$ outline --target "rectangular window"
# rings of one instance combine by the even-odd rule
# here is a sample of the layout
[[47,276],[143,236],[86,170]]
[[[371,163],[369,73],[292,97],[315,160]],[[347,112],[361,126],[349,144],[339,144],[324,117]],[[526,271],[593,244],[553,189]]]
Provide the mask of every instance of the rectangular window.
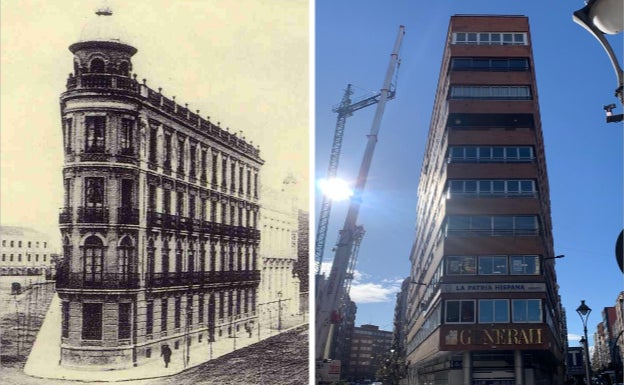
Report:
[[130,119],[123,118],[121,122],[121,130],[120,145],[122,154],[129,155],[133,153],[134,143],[134,121]]
[[62,336],[63,338],[67,338],[69,337],[69,333],[70,311],[70,303],[66,301],[62,301]]
[[213,154],[212,157],[212,172],[211,183],[216,186],[217,184],[217,180],[218,170],[217,172],[218,159],[217,154]]
[[203,221],[207,220],[206,219],[207,201],[207,199],[205,198],[201,198],[200,209],[200,219]]
[[453,100],[464,99],[495,100],[529,100],[532,98],[530,88],[529,86],[472,86],[456,85],[450,87],[449,99]]
[[479,256],[479,275],[507,275],[508,271],[507,266],[507,256]]
[[452,36],[452,44],[459,44],[484,45],[528,45],[526,37],[526,33],[510,32],[479,32],[481,33],[473,32],[455,32]]
[[181,325],[181,297],[177,297],[175,298],[174,307],[174,328],[178,329]]
[[152,127],[150,128],[149,149],[149,161],[153,163],[157,163],[157,134],[158,130],[157,127]]
[[512,322],[517,323],[537,323],[542,322],[541,300],[537,299],[513,299],[512,302]]
[[168,318],[168,298],[167,300],[166,298],[161,300],[161,331],[165,331],[167,330]]
[[102,340],[102,303],[82,303],[82,340]]
[[475,323],[475,300],[446,300],[445,317],[445,323]]
[[163,154],[164,162],[163,167],[168,170],[172,169],[171,168],[171,134],[166,133],[164,137]]
[[536,275],[540,274],[539,256],[535,255],[511,255],[510,258],[510,275]]
[[131,303],[119,303],[118,326],[118,339],[129,339],[131,336]]
[[134,207],[133,200],[133,186],[134,182],[130,179],[121,179],[121,207],[124,208],[129,209]]
[[167,214],[171,214],[171,190],[165,189],[163,191],[163,213]]
[[184,150],[184,139],[178,139],[178,167],[177,169],[178,173],[184,173],[184,160],[185,162],[184,155],[185,151]]
[[152,211],[156,211],[157,204],[156,187],[155,185],[148,185],[148,210]]
[[106,116],[87,116],[85,119],[85,145],[85,152],[94,152],[101,153],[105,151],[105,138]]
[[154,312],[154,306],[153,302],[149,301],[151,302],[147,302],[146,307],[146,334],[149,335],[153,334],[153,324],[154,318],[153,320]]
[[85,206],[89,208],[102,208],[104,205],[104,178],[85,178]]
[[226,158],[224,157],[222,160],[222,180],[221,185],[222,188],[227,189],[227,169],[228,169],[227,165],[228,163]]
[[65,152],[67,153],[71,153],[72,147],[72,137],[73,123],[73,119],[71,118],[67,118],[69,119],[65,119]]
[[207,151],[202,149],[201,152],[201,171],[200,180],[204,183],[207,179]]
[[178,191],[177,194],[176,205],[177,203],[176,209],[177,207],[176,214],[179,216],[183,216],[184,214],[184,193],[180,191]]
[[196,202],[195,197],[194,195],[189,195],[189,203],[188,214],[189,218],[194,219],[195,219],[196,214],[195,211]]
[[509,323],[509,304],[508,300],[504,299],[491,299],[486,300],[479,300],[479,323]]
[[192,179],[196,177],[196,145],[191,145],[190,147],[189,160],[189,175]]
[[200,323],[200,324],[204,322],[204,305],[205,307],[204,300],[204,296],[203,294],[199,296],[198,301],[198,323]]
[[472,256],[446,256],[446,273],[449,275],[475,275],[477,270],[476,269],[476,257]]

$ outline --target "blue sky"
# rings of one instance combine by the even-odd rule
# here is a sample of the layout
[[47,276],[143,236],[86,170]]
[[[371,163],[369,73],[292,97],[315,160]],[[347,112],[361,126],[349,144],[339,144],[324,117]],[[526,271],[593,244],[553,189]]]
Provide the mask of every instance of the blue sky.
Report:
[[[391,331],[395,297],[401,280],[409,274],[409,253],[414,237],[418,181],[438,78],[442,53],[450,16],[457,14],[515,14],[529,17],[550,186],[555,253],[567,256],[555,261],[563,305],[566,310],[570,345],[577,346],[583,325],[575,311],[583,298],[593,310],[589,319],[589,334],[593,334],[604,307],[613,306],[624,281],[615,261],[614,244],[623,222],[622,165],[622,124],[606,124],[602,105],[616,102],[618,114],[623,110],[613,95],[616,84],[615,74],[605,52],[591,35],[572,21],[572,12],[584,6],[582,1],[550,2],[546,7],[543,1],[435,1],[426,3],[411,1],[323,1],[316,1],[315,21],[315,164],[317,178],[326,175],[336,118],[330,108],[339,102],[348,83],[355,84],[355,97],[369,92],[379,92],[399,26],[405,24],[406,32],[402,47],[396,99],[387,104],[359,218],[366,231],[360,250],[351,294],[358,306],[356,325],[370,323]],[[353,180],[359,167],[375,108],[369,107],[347,119],[339,176]],[[334,257],[331,251],[344,220],[348,202],[333,204],[324,258],[327,263]],[[609,37],[616,52],[622,53],[622,34]]]

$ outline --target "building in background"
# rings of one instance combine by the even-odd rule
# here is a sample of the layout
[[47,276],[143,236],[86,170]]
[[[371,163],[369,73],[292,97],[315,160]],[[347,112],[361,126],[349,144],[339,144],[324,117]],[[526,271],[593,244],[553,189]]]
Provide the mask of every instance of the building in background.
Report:
[[110,8],[101,8],[84,27],[79,41],[69,46],[75,64],[60,99],[65,154],[63,172],[65,196],[59,219],[63,245],[63,266],[57,273],[57,289],[61,302],[62,324],[61,365],[68,367],[111,370],[139,366],[151,360],[160,360],[161,347],[167,343],[176,355],[189,359],[195,348],[254,329],[257,322],[257,300],[259,280],[259,216],[260,170],[263,163],[258,149],[239,136],[211,122],[149,87],[132,76],[132,57],[137,51],[114,22]]
[[407,313],[408,328],[406,361],[410,383],[443,383],[480,385],[495,382],[500,385],[529,384],[561,384],[564,377],[565,321],[559,299],[555,270],[548,181],[528,18],[524,16],[455,15],[451,17],[444,52],[427,145],[419,183],[416,234],[410,260],[412,264]]
[[295,179],[289,176],[284,179],[281,188],[277,189],[266,186],[262,186],[262,193],[260,215],[261,238],[259,267],[261,276],[258,299],[261,324],[268,325],[281,329],[281,323],[283,317],[300,313],[300,282],[295,272],[295,266],[298,256],[299,212],[297,199],[295,193]]
[[351,338],[350,355],[346,373],[342,377],[347,378],[353,381],[372,380],[376,378],[377,371],[384,365],[384,361],[387,357],[392,344],[393,334],[391,331],[380,330],[378,326],[365,324],[359,327],[354,327]]
[[615,306],[603,308],[601,312],[601,320],[597,325],[594,334],[594,346],[593,353],[591,358],[592,370],[595,375],[608,383],[614,383],[616,379],[621,379],[623,374],[622,349],[624,342],[622,338],[623,331],[622,326],[624,314],[622,312],[622,305],[623,293],[619,293]]
[[0,252],[1,256],[0,263],[0,275],[36,275],[49,274],[54,266],[51,253],[49,236],[30,228],[13,226],[0,226]]
[[298,210],[298,234],[297,253],[298,257],[295,263],[295,272],[300,282],[299,290],[301,295],[300,305],[303,311],[307,312],[309,301],[308,303],[309,293],[309,277],[310,271],[309,260],[309,228],[310,224],[309,219],[309,211]]

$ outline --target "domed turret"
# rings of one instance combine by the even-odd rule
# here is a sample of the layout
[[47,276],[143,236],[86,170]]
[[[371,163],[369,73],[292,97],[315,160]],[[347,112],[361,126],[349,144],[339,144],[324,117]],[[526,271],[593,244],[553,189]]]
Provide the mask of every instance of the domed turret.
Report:
[[75,55],[74,62],[74,68],[77,75],[83,73],[110,73],[129,76],[132,70],[130,59],[138,50],[129,43],[128,35],[123,27],[118,24],[110,7],[104,6],[97,9],[94,17],[87,22],[83,28],[78,42],[69,46],[69,50]]

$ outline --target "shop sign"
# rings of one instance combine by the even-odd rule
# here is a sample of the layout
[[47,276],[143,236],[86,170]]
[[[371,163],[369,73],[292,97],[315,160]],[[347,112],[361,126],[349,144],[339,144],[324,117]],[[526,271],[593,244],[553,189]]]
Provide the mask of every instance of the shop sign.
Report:
[[441,335],[443,345],[451,349],[457,348],[458,349],[469,346],[474,348],[480,346],[486,347],[499,346],[503,347],[509,346],[518,347],[530,345],[542,345],[545,341],[545,334],[543,329],[539,327],[532,328],[498,327],[490,327],[488,328],[447,328]]
[[441,287],[443,293],[459,293],[482,292],[542,292],[546,291],[546,287],[544,283],[460,283],[456,284],[442,284]]

